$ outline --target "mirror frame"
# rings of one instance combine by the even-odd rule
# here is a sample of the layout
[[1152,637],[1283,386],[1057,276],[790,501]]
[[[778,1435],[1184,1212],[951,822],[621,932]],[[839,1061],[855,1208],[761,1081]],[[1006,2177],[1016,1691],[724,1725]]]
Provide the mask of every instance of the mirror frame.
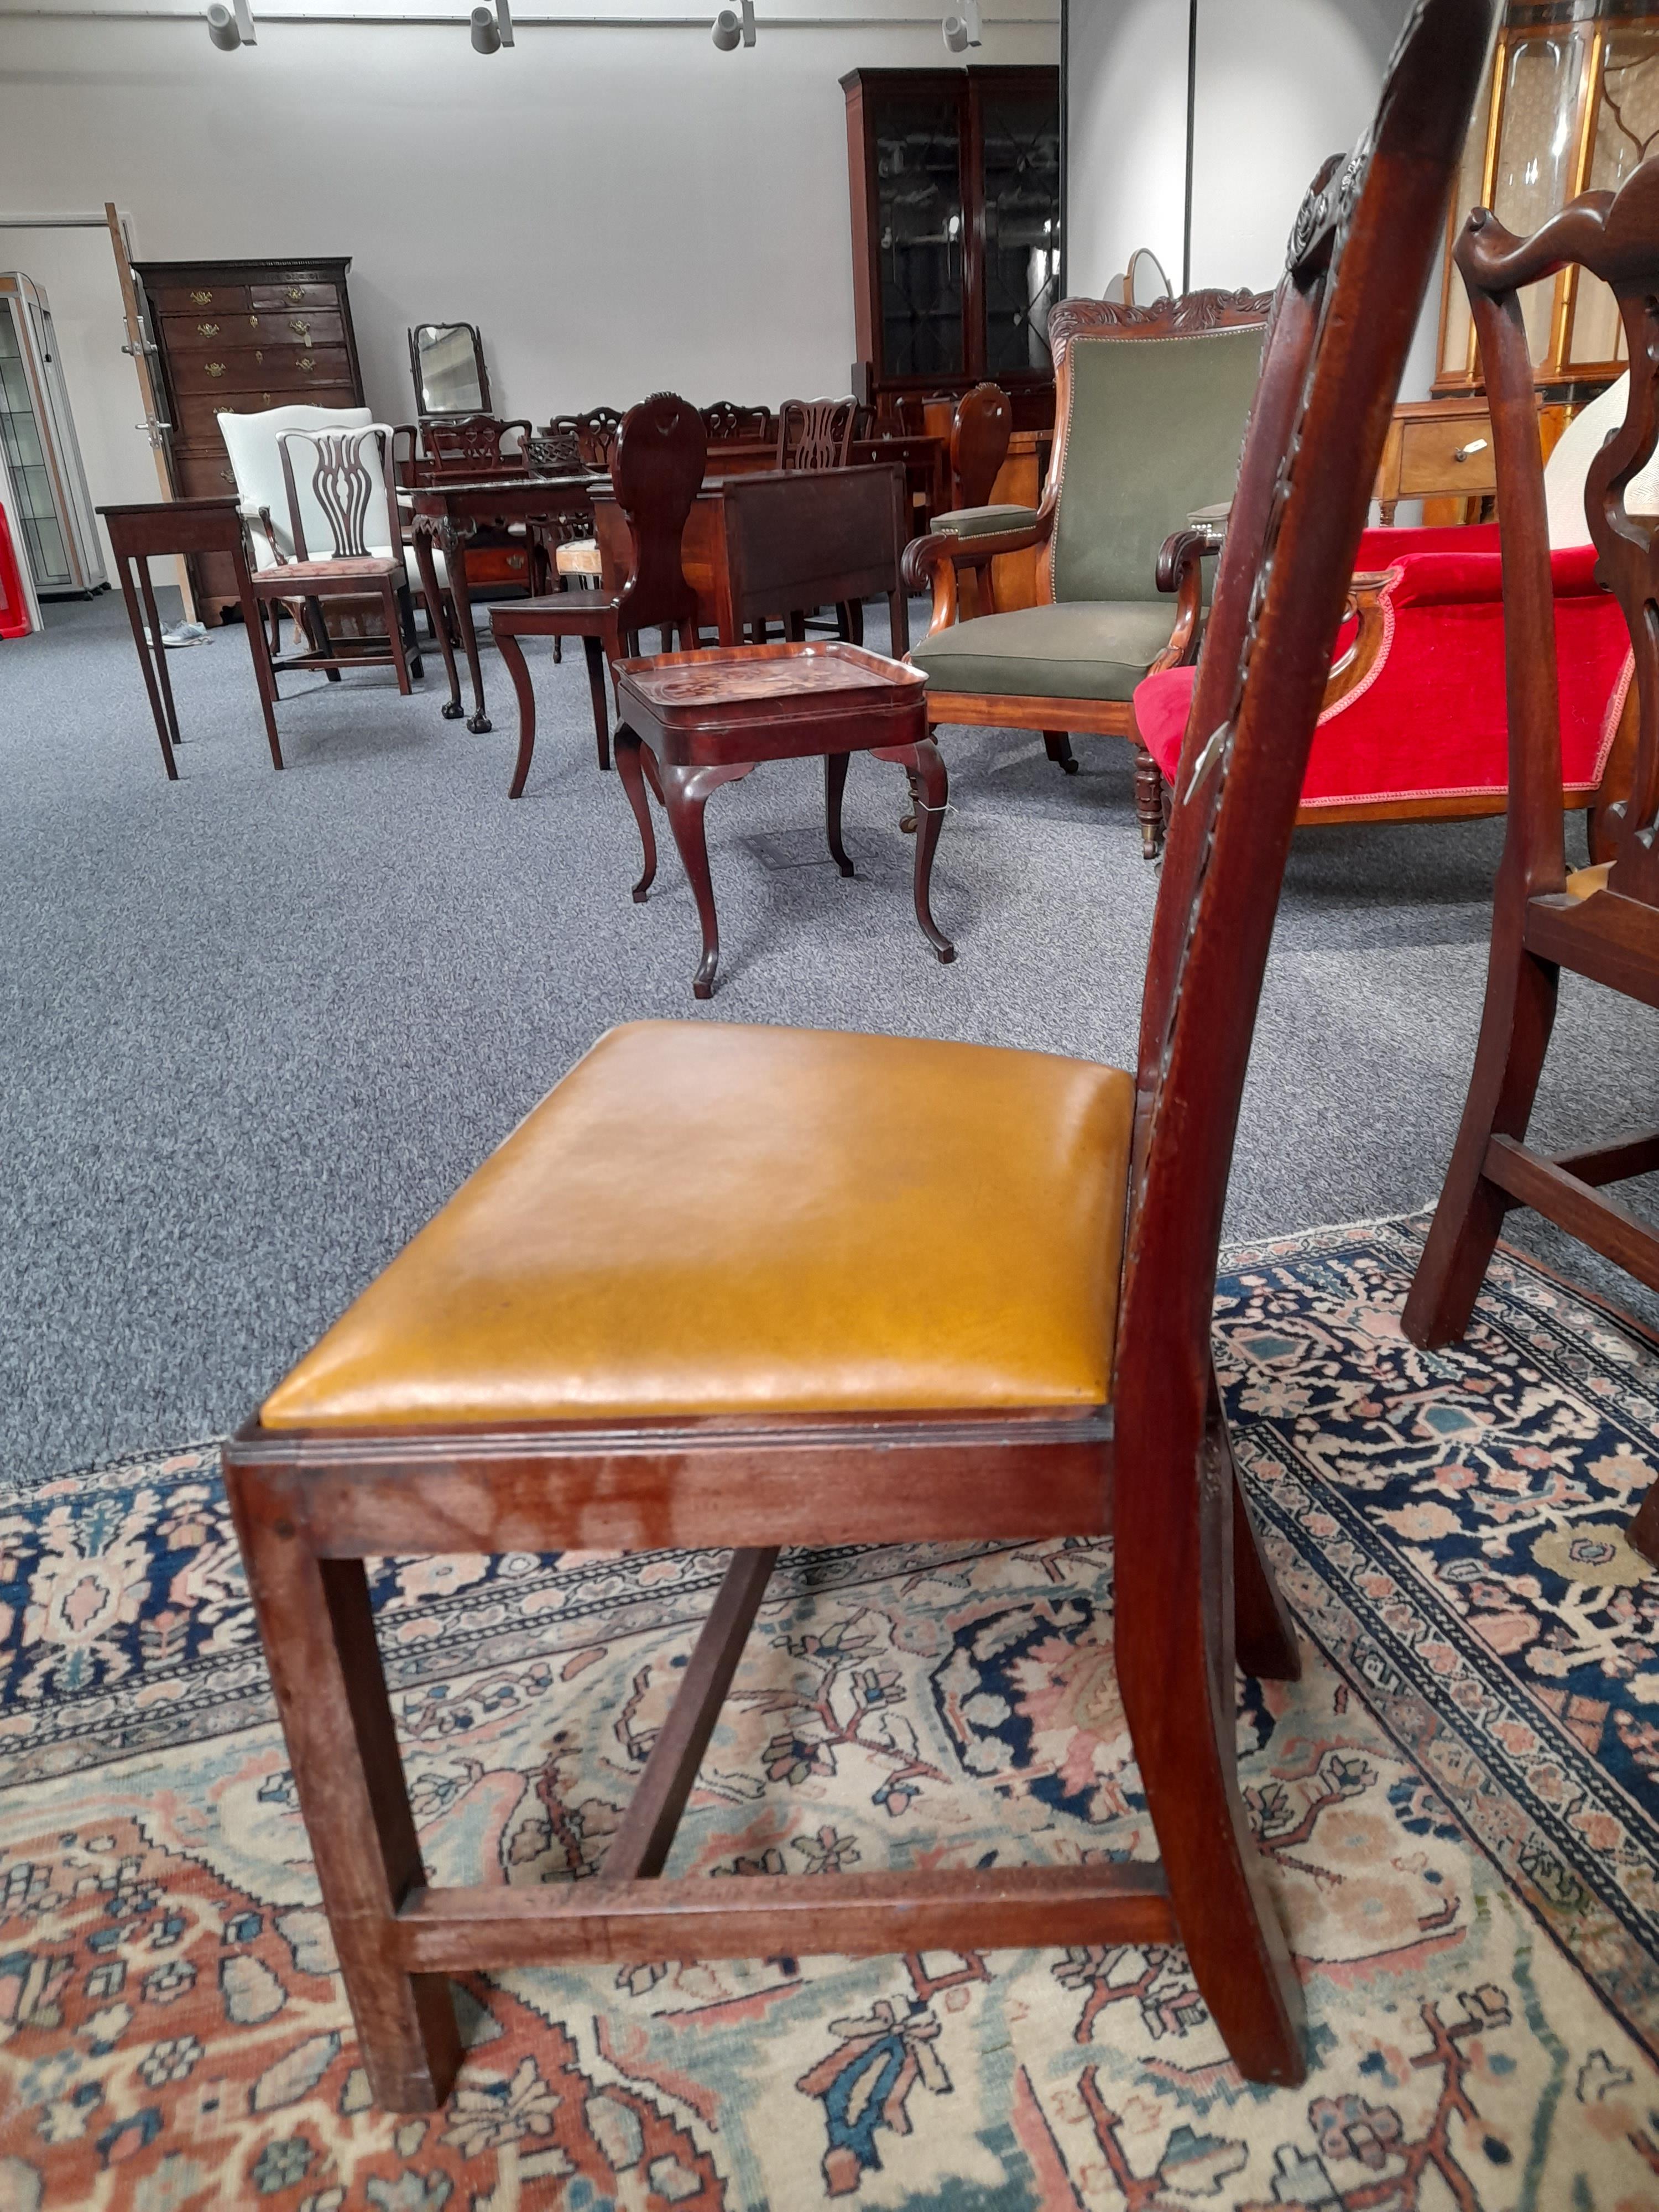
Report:
[[[428,323],[409,328],[407,333],[417,417],[422,418],[493,413],[489,384],[481,336],[477,327],[467,322]],[[471,337],[480,396],[479,404],[447,409],[431,408],[425,404],[419,335],[425,331],[465,331]]]

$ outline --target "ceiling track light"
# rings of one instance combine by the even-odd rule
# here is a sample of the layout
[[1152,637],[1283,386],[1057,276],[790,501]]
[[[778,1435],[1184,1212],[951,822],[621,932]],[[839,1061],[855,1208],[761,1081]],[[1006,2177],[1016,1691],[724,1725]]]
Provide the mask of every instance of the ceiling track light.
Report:
[[712,31],[713,44],[721,52],[733,51],[740,46],[751,48],[756,45],[756,23],[753,0],[740,0],[740,9],[722,8],[715,18]]
[[495,8],[482,3],[473,7],[471,13],[471,43],[477,52],[487,55],[495,53],[501,46],[513,47],[514,41],[509,0],[495,0]]
[[982,44],[981,0],[963,0],[962,12],[944,16],[941,27],[944,42],[949,52],[960,54],[970,47],[978,49]]
[[226,0],[212,0],[205,14],[210,40],[218,50],[228,52],[258,42],[249,0],[231,0],[231,4],[226,4]]

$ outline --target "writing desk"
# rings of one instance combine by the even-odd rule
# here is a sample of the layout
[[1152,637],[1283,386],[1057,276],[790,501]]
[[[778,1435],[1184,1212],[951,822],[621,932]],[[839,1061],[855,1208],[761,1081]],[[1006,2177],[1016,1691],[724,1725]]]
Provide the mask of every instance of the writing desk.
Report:
[[161,628],[148,569],[150,556],[224,554],[232,559],[236,593],[249,643],[273,767],[284,767],[273,712],[277,692],[259,610],[253,595],[239,505],[234,495],[99,507],[97,511],[106,522],[168,778],[179,780],[174,750],[180,738]]
[[465,547],[482,527],[553,527],[565,517],[588,513],[596,482],[609,487],[608,476],[598,478],[586,471],[553,475],[516,470],[467,480],[445,480],[410,486],[404,494],[411,511],[410,534],[428,604],[433,611],[450,695],[441,711],[446,719],[456,719],[464,712],[454,653],[441,616],[442,604],[434,556],[434,541],[443,550],[449,592],[472,690],[474,710],[466,725],[475,733],[492,729],[486,713],[477,635],[471,608]]
[[[693,505],[682,540],[682,569],[697,595],[699,626],[714,629],[723,647],[743,643],[750,623],[877,596],[889,599],[894,657],[908,650],[908,604],[899,575],[899,560],[908,538],[906,476],[901,463],[816,471],[765,471],[706,478]],[[592,486],[595,535],[600,548],[603,589],[619,591],[631,568],[630,536],[607,479]]]

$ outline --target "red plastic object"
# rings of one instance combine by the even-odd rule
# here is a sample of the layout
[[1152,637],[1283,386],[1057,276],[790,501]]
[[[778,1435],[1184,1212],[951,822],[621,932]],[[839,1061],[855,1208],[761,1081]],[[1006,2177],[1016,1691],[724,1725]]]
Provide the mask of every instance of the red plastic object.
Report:
[[30,635],[33,627],[5,509],[0,505],[0,638],[15,638]]

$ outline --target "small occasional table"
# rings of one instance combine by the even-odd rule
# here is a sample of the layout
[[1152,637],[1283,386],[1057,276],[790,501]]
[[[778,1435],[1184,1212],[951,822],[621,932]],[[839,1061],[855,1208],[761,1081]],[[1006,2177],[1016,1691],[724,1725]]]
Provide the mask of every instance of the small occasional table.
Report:
[[179,733],[161,627],[149,575],[150,556],[228,554],[233,561],[238,597],[249,644],[273,767],[284,767],[273,712],[277,693],[259,611],[254,599],[238,502],[234,496],[101,506],[97,510],[106,522],[168,778],[179,780],[174,752]]
[[703,828],[704,806],[713,791],[767,761],[823,755],[825,763],[827,845],[843,877],[854,875],[841,836],[842,801],[850,754],[861,750],[904,767],[916,811],[914,902],[919,925],[941,963],[954,959],[954,948],[933,920],[929,898],[932,864],[949,792],[945,763],[928,732],[923,672],[842,641],[828,640],[715,649],[625,660],[617,665],[621,721],[614,741],[617,767],[641,830],[644,866],[632,897],[642,903],[655,875],[656,851],[647,781],[661,800],[694,893],[702,928],[702,954],[691,988],[698,1000],[712,997],[719,955],[718,925]]

